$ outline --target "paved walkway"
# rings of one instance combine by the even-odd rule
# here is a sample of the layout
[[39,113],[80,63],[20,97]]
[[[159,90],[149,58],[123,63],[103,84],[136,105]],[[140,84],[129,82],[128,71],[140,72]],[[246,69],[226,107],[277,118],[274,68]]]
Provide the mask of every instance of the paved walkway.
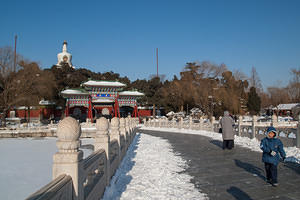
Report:
[[261,153],[252,151],[248,149],[236,145],[234,149],[230,151],[221,149],[222,142],[204,136],[187,134],[144,130],[140,130],[139,132],[148,134],[166,139],[170,142],[173,147],[174,152],[180,154],[184,159],[188,161],[188,167],[185,171],[193,177],[191,181],[199,190],[207,194],[211,200],[269,200],[273,199],[288,200],[300,200],[300,165],[292,163],[280,163],[278,167],[278,180],[280,185],[277,187],[273,187],[265,183],[265,177],[264,166],[261,160]]

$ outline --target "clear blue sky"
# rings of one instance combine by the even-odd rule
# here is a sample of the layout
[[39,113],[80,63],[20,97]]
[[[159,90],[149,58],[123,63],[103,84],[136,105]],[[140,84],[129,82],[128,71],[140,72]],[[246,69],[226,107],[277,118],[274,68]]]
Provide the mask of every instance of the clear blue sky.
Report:
[[240,70],[249,76],[252,66],[255,67],[262,81],[264,88],[271,86],[285,86],[290,80],[290,69],[300,67],[300,0],[261,0],[253,1],[235,0],[196,1],[186,0],[147,0],[124,0],[120,1],[110,0],[85,1],[23,0],[1,0],[0,25],[0,47],[9,45],[13,46],[15,33],[18,35],[18,52],[30,60],[39,62],[42,68],[48,68],[57,63],[56,54],[61,52],[63,40],[68,40],[68,50],[73,56],[73,66],[84,67],[96,72],[114,71],[122,76],[128,76],[131,80],[149,78],[149,75],[156,73],[156,65],[155,48],[159,48],[159,74],[165,74],[169,80],[182,70],[186,62],[201,61],[210,61],[217,64],[225,63],[230,70]]

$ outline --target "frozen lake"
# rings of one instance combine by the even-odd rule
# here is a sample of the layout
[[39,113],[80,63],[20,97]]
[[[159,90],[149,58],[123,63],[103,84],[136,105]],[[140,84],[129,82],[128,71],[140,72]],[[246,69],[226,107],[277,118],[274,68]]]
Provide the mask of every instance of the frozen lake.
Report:
[[[0,160],[1,158],[0,167],[0,199],[19,200],[24,199],[48,183],[52,180],[52,157],[58,150],[56,146],[56,138],[16,138],[12,139],[0,139]],[[92,143],[92,139],[82,139],[82,143],[83,145]],[[84,149],[84,155],[85,157],[93,151]]]

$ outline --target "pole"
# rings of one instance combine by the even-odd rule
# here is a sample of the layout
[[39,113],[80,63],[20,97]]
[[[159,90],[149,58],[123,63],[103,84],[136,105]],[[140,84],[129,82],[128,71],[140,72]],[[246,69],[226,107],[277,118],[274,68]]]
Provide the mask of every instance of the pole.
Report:
[[17,39],[17,35],[15,35],[15,42],[14,55],[14,72],[16,72],[16,51]]
[[157,78],[158,76],[158,48],[156,48],[156,53],[157,67]]

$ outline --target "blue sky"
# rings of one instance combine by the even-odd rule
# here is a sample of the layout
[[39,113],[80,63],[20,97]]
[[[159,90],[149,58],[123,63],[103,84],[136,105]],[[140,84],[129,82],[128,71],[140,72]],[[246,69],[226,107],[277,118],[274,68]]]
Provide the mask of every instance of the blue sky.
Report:
[[39,62],[42,68],[48,68],[57,63],[56,54],[61,52],[63,40],[68,40],[68,50],[73,56],[73,65],[86,68],[96,72],[112,71],[128,77],[132,80],[148,78],[152,74],[156,74],[156,62],[155,49],[159,47],[159,74],[165,74],[169,80],[182,70],[186,62],[200,61],[208,61],[218,64],[225,63],[230,70],[240,70],[249,76],[252,66],[256,68],[264,88],[271,86],[285,86],[291,78],[290,69],[300,67],[300,1],[296,0],[260,0],[256,1],[230,0],[215,0],[209,1],[193,0],[159,0],[139,0],[133,1],[129,0],[65,1],[0,0],[1,4],[0,21],[0,47],[14,45],[14,35],[18,34],[18,44],[17,51],[27,59]]

